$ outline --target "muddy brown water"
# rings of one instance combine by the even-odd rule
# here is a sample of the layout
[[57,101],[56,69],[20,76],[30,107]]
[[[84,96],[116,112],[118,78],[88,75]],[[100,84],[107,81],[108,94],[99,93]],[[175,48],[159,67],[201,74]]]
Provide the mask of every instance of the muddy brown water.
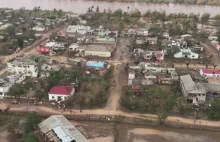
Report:
[[0,0],[0,6],[1,8],[5,8],[5,7],[17,9],[23,7],[24,7],[28,9],[32,9],[37,6],[41,6],[41,9],[46,9],[53,10],[54,8],[58,9],[62,9],[64,11],[71,11],[75,13],[85,13],[88,9],[89,7],[94,6],[94,10],[98,5],[101,11],[109,9],[109,8],[114,11],[115,10],[120,8],[121,9],[128,12],[134,10],[134,9],[138,9],[143,13],[147,11],[148,10],[156,10],[161,11],[159,10],[164,10],[168,13],[180,13],[180,12],[188,14],[191,13],[199,13],[201,14],[207,12],[212,14],[210,15],[213,15],[220,14],[220,7],[216,6],[202,5],[193,5],[173,4],[158,4],[148,3],[128,2],[116,2],[96,1],[76,0]]
[[218,131],[199,130],[182,128],[172,128],[156,126],[143,126],[139,125],[123,124],[119,124],[117,127],[117,131],[118,133],[116,138],[116,142],[219,142],[220,140],[220,132]]

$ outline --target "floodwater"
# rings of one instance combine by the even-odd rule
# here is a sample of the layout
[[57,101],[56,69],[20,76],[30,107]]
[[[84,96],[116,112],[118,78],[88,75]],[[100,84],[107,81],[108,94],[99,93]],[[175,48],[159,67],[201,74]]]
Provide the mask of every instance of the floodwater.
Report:
[[41,6],[41,9],[46,9],[53,10],[54,8],[58,9],[62,9],[64,11],[71,11],[75,13],[85,13],[88,9],[89,7],[94,6],[96,9],[97,5],[101,11],[110,9],[114,11],[115,10],[120,8],[124,11],[130,12],[131,11],[135,9],[139,9],[142,13],[146,12],[148,10],[156,10],[161,11],[159,10],[164,10],[168,13],[180,13],[180,12],[188,14],[191,13],[198,13],[202,14],[206,12],[210,13],[212,15],[220,14],[220,7],[216,6],[202,5],[193,5],[173,4],[158,4],[148,3],[128,2],[114,2],[96,1],[76,0],[0,0],[0,7],[3,8],[7,7],[10,8],[18,9],[22,7],[24,7],[28,9],[32,9],[37,6]]
[[[71,121],[84,135],[86,130],[86,135],[89,136],[89,141],[94,142],[114,142],[167,142],[220,142],[220,131],[203,130],[184,128],[176,128],[161,126],[144,125],[126,124],[120,123],[118,124],[110,122],[103,122],[75,121]],[[84,126],[84,132],[81,128],[80,130],[79,126]]]
[[199,130],[182,128],[171,128],[155,126],[156,127],[150,126],[133,125],[127,124],[120,124],[117,126],[117,130],[118,134],[116,138],[116,142],[219,142],[220,140],[220,132],[216,131]]

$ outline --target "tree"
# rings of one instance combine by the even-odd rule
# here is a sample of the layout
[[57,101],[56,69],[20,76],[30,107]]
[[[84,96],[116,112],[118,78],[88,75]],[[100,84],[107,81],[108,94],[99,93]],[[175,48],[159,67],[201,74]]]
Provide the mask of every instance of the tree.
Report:
[[25,41],[21,38],[17,38],[17,42],[19,47],[22,48],[23,48],[24,42]]
[[58,14],[59,19],[62,15],[63,11],[60,9],[58,13]]
[[210,14],[209,13],[205,13],[201,16],[201,20],[200,18],[202,24],[202,28],[204,23],[205,24],[209,21],[210,17]]
[[24,133],[27,134],[29,133],[36,128],[37,128],[37,125],[41,122],[40,118],[36,113],[32,112],[31,112],[27,114],[24,126]]
[[160,125],[161,123],[162,125],[168,116],[166,111],[161,111],[161,109],[157,114]]
[[113,14],[113,16],[121,17],[122,15],[122,10],[121,9],[117,9]]
[[27,134],[23,136],[21,140],[21,142],[38,142],[38,138],[35,136],[31,134]]
[[220,120],[220,102],[216,100],[215,101],[211,103],[211,105],[208,109],[207,113],[207,117],[212,120]]
[[13,26],[11,26],[6,29],[6,30],[9,35],[11,38],[15,37],[15,27]]
[[96,9],[96,13],[99,13],[99,7],[97,5]]
[[141,16],[141,12],[137,9],[135,10],[130,13],[131,17],[140,17]]
[[22,86],[20,85],[22,84],[14,84],[9,90],[8,95],[11,96],[15,97],[15,99],[19,98],[22,94],[23,96],[25,92]]

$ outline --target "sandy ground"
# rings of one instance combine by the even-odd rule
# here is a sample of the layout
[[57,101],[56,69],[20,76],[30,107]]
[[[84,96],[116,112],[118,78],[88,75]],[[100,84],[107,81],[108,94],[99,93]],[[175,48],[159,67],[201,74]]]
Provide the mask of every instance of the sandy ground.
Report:
[[6,132],[8,131],[3,131],[1,132],[0,133],[0,142],[9,142],[9,140],[7,140],[8,133]]
[[89,142],[114,142],[114,141],[113,137],[98,137],[100,138],[89,139]]

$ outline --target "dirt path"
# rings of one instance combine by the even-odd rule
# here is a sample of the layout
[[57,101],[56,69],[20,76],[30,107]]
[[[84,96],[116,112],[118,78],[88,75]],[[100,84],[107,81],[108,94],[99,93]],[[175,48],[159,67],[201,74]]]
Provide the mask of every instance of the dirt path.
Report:
[[205,43],[201,43],[201,45],[205,48],[206,52],[210,55],[211,54],[213,55],[213,59],[212,57],[213,62],[217,65],[220,65],[220,56],[219,51],[218,51],[210,44]]
[[[116,50],[114,56],[114,60],[112,61],[119,61],[120,63],[121,64],[113,63],[114,65],[113,69],[112,78],[111,82],[115,82],[115,86],[111,86],[109,90],[109,98],[106,106],[105,109],[109,111],[110,110],[112,110],[117,111],[119,107],[120,95],[121,95],[122,87],[127,84],[127,75],[124,69],[124,65],[123,62],[128,60],[129,53],[127,48],[126,46],[126,42],[122,39],[121,38],[118,42]],[[122,56],[122,60],[121,58]]]
[[[92,110],[90,109],[88,110],[82,110],[82,112],[79,111],[81,110],[73,110],[73,114],[72,115],[78,114],[89,115],[112,115],[119,115],[123,116],[140,118],[145,119],[154,120],[158,120],[158,119],[157,115],[149,114],[144,114],[134,113],[124,112],[120,110],[112,110],[106,111],[106,109],[96,109]],[[220,127],[220,121],[216,121],[200,120],[196,120],[195,124],[193,119],[171,116],[169,116],[166,120],[167,123],[173,124],[177,123],[179,124],[181,123],[187,125],[209,126],[212,127]],[[35,111],[41,113],[46,113],[51,115],[54,114],[63,114],[70,115],[70,113],[68,110],[64,112],[60,110],[57,109],[57,110],[50,108],[42,106],[29,106],[29,110],[27,111]],[[26,111],[28,107],[24,106],[13,105],[9,107],[11,111]],[[0,109],[5,109],[5,106],[8,106],[3,102],[1,100],[0,105]]]

